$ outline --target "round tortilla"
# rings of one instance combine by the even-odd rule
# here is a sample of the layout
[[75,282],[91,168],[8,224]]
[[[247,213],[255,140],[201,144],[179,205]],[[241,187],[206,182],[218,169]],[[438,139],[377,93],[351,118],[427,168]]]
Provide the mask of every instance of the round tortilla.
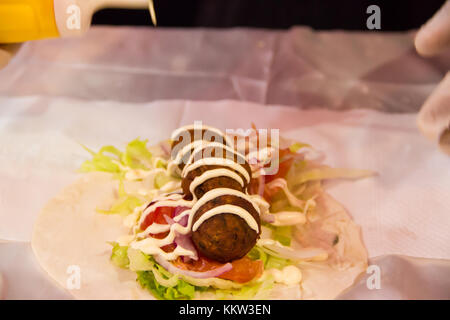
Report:
[[[121,216],[100,214],[96,212],[96,208],[104,208],[112,204],[117,197],[118,181],[113,179],[111,174],[95,172],[87,174],[73,184],[66,188],[43,208],[35,223],[32,238],[32,248],[42,268],[61,286],[78,299],[155,299],[150,293],[142,289],[136,281],[136,274],[129,270],[124,270],[116,267],[110,262],[111,246],[108,242],[114,241],[129,231],[123,225]],[[352,284],[357,276],[367,268],[367,254],[361,240],[359,227],[354,223],[341,205],[324,193],[317,200],[317,219],[311,224],[314,235],[321,239],[325,233],[339,234],[339,243],[328,248],[330,259],[325,262],[306,262],[299,265],[304,277],[300,289],[277,286],[274,298],[291,299],[332,299]],[[317,244],[313,238],[311,244]],[[305,232],[297,231],[304,236]],[[301,234],[298,240],[302,241]]]
[[[366,271],[368,264],[368,258],[366,249],[362,241],[360,228],[351,218],[342,205],[324,191],[320,196],[316,198],[316,219],[303,230],[298,230],[296,236],[303,246],[320,247],[324,249],[328,252],[328,260],[321,262],[311,262],[301,263],[299,266],[302,271],[303,279],[301,284],[302,299],[334,299],[343,291],[354,283],[356,278],[362,273]],[[337,244],[333,244],[336,234],[338,238]]]

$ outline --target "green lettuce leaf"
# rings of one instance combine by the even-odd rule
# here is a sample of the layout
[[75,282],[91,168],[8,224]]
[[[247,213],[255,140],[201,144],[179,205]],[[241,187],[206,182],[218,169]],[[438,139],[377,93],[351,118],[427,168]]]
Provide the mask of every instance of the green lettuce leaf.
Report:
[[124,166],[134,169],[144,169],[148,170],[152,167],[151,163],[152,155],[146,145],[148,140],[140,140],[138,138],[128,143],[124,152],[122,152],[113,146],[103,146],[97,153],[87,147],[82,145],[83,148],[89,152],[92,156],[92,160],[86,160],[81,166],[80,171],[84,172],[99,171],[108,172],[116,174],[123,173],[123,166]]
[[368,170],[350,169],[338,168],[324,167],[316,168],[305,170],[294,177],[290,181],[292,185],[296,185],[311,181],[323,180],[332,179],[358,179],[373,176],[375,172]]
[[268,297],[270,292],[273,288],[274,282],[272,279],[265,279],[265,281],[259,281],[246,285],[239,289],[216,289],[215,294],[216,298],[220,300],[231,300],[229,299],[238,300],[247,300],[256,298],[259,299],[263,299]]
[[175,181],[176,180],[172,177],[168,175],[163,172],[160,172],[155,176],[154,181],[154,186],[156,189],[160,189],[162,187],[167,183],[171,181]]
[[150,291],[157,299],[164,300],[170,300],[193,299],[195,295],[196,287],[192,285],[181,279],[179,279],[176,285],[172,287],[166,287],[162,285],[157,281],[153,272],[151,271],[137,271],[137,282],[144,288]]
[[[116,162],[120,161],[121,153],[119,150],[112,146],[106,146],[101,148],[98,153],[96,153],[87,147],[82,145],[83,148],[89,152],[92,156],[92,160],[87,160],[81,165],[80,170],[82,172],[100,171],[113,173],[117,174],[121,172],[120,166]],[[104,154],[109,153],[110,155]]]
[[296,142],[289,146],[289,150],[293,153],[295,153],[302,148],[312,148],[311,145],[304,143],[298,142]]
[[144,204],[143,200],[136,196],[126,193],[123,181],[123,177],[119,177],[119,187],[118,191],[119,199],[113,204],[109,210],[96,209],[97,213],[108,214],[115,214],[128,215],[132,213],[136,207],[138,207]]
[[130,262],[128,258],[128,247],[126,246],[121,246],[117,243],[111,243],[113,246],[112,253],[110,257],[110,259],[114,265],[115,265],[120,268],[124,268],[125,269],[129,267]]
[[258,246],[256,246],[248,253],[248,257],[253,260],[262,260],[264,264],[264,269],[266,270],[274,268],[277,269],[281,269],[287,266],[292,264],[293,263],[289,260],[277,257],[272,255]]
[[290,246],[291,244],[292,230],[292,226],[271,226],[272,230],[272,238],[277,241],[286,246]]
[[148,140],[142,140],[142,141],[137,138],[129,143],[126,148],[126,151],[122,154],[121,159],[123,164],[131,168],[136,169],[144,169],[148,170],[151,166],[151,161],[152,155],[146,146]]

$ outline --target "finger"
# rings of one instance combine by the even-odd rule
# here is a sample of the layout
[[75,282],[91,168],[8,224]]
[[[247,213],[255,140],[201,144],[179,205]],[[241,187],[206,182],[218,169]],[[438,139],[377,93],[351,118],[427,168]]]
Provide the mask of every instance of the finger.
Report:
[[427,99],[419,113],[417,120],[418,127],[425,136],[434,142],[437,143],[443,152],[450,154],[450,73],[449,71],[444,79],[433,92],[428,99]]
[[448,0],[432,18],[423,26],[421,28],[417,34],[415,40],[416,51],[423,56],[430,56],[435,55],[447,48],[450,48],[450,0]]

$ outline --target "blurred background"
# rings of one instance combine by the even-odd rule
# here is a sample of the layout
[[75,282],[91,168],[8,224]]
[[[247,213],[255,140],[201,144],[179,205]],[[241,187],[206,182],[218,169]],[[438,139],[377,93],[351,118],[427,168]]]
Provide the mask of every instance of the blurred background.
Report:
[[[365,13],[368,6],[373,5],[380,6],[382,13],[382,31],[402,31],[419,28],[423,24],[441,7],[445,0],[397,0],[393,1],[353,0],[328,0],[324,1],[310,0],[228,0],[224,1],[204,0],[154,0],[159,26],[166,27],[210,27],[214,28],[243,27],[249,27],[279,29],[287,29],[296,25],[306,25],[319,30],[339,29],[350,30],[367,30],[366,23],[367,16]],[[134,25],[151,25],[147,10],[105,9],[96,13],[93,18],[93,24]]]

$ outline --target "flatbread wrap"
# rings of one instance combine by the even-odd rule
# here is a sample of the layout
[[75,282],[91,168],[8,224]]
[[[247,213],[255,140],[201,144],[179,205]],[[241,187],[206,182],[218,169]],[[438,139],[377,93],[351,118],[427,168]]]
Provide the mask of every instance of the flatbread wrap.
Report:
[[129,143],[123,152],[109,145],[96,152],[86,148],[93,156],[82,165],[83,177],[63,190],[43,208],[34,225],[32,247],[38,261],[49,276],[77,299],[332,299],[351,285],[367,266],[367,253],[361,238],[361,231],[343,207],[323,189],[321,181],[334,178],[361,178],[373,175],[370,171],[331,168],[307,157],[315,151],[307,144],[268,137],[265,147],[261,147],[262,136],[257,133],[243,137],[244,143],[240,146],[235,135],[197,123],[174,130],[171,139],[152,147],[147,147],[147,141],[137,139]]

